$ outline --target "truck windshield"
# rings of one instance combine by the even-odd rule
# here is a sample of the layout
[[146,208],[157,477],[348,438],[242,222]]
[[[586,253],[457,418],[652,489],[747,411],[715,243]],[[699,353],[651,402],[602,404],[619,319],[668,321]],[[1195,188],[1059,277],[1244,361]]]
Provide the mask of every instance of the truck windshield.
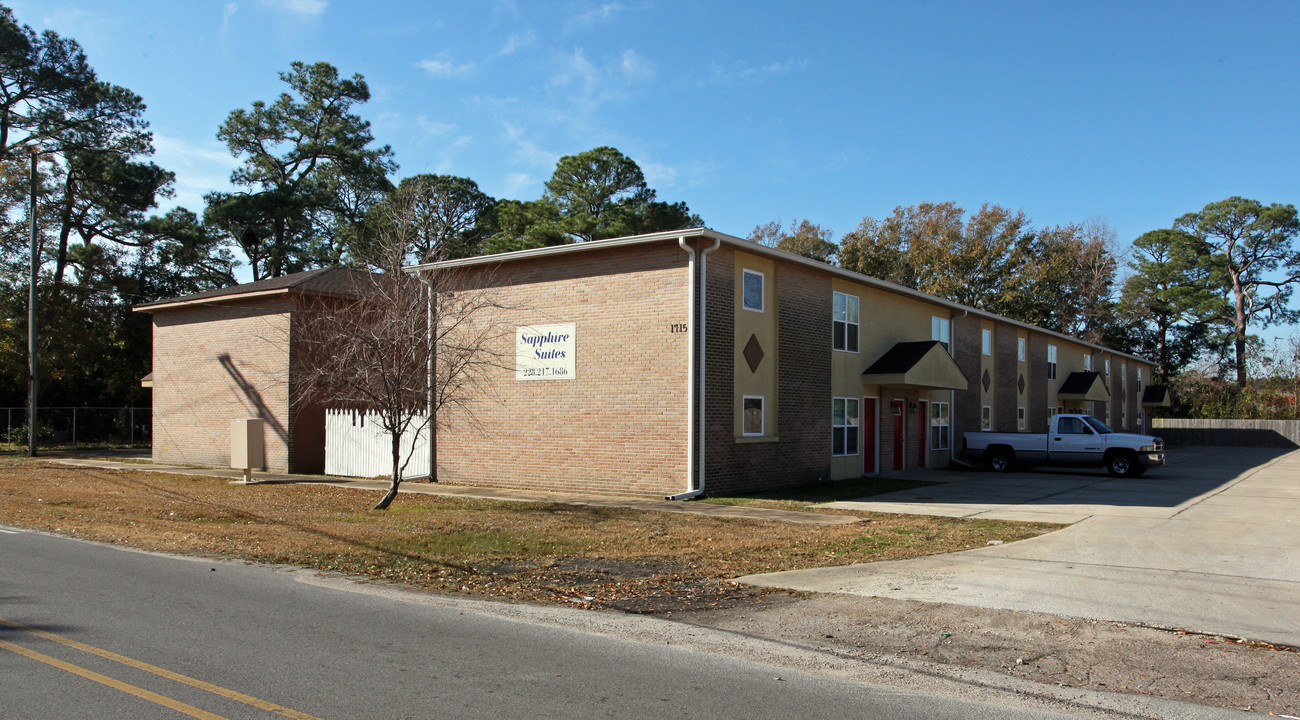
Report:
[[1107,434],[1115,432],[1109,428],[1104,424],[1092,417],[1084,417],[1084,421],[1094,429],[1098,434]]

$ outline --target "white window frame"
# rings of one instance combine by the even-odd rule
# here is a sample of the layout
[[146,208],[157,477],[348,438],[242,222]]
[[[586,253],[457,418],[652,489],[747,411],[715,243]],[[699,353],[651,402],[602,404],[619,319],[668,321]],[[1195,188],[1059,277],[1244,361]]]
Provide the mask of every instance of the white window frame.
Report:
[[1104,375],[1108,380],[1110,376],[1110,359],[1106,358],[1104,361]]
[[993,353],[993,331],[990,329],[982,329],[981,332],[982,350],[982,354],[986,356],[991,356]]
[[945,348],[951,354],[951,319],[939,316],[932,316],[932,340],[936,340],[942,343]]
[[929,436],[929,450],[937,451],[949,449],[951,437],[950,403],[946,401],[930,401]]
[[[852,353],[859,353],[860,341],[860,300],[858,296],[837,291],[833,291],[833,350]],[[844,347],[836,347],[837,338],[836,326],[841,323],[845,325],[845,340]],[[840,297],[844,297],[845,311],[845,319],[838,318],[837,302]],[[850,346],[848,339],[850,326],[853,330],[853,341]],[[849,320],[850,315],[855,319]],[[848,311],[852,305],[852,312]]]
[[1017,340],[1017,354],[1018,362],[1025,362],[1027,357],[1026,350],[1026,338],[1018,337]]
[[991,431],[992,427],[992,406],[986,405],[981,406],[981,430],[986,431]]
[[1092,371],[1092,355],[1089,353],[1084,353],[1084,370],[1090,372]]
[[1025,406],[1017,406],[1017,427],[1018,431],[1025,431],[1027,428],[1027,410]]
[[[759,395],[742,395],[741,420],[741,424],[742,436],[749,437],[762,437],[765,433],[765,396]],[[760,427],[758,432],[749,432],[746,427],[745,406],[748,400],[758,400],[759,404],[759,423]]]
[[1143,387],[1143,383],[1142,370],[1140,367],[1136,369],[1136,391],[1141,394]]
[[[744,268],[742,272],[741,298],[742,302],[742,308],[749,311],[761,313],[765,312],[765,294],[766,286],[764,273],[760,271]],[[748,303],[748,299],[746,291],[746,279],[750,276],[754,276],[758,278],[759,284],[759,303],[758,307],[751,307]]]
[[1048,377],[1049,380],[1053,380],[1057,378],[1057,361],[1058,357],[1056,345],[1048,344],[1047,349]]
[[[847,397],[832,397],[832,456],[839,457],[858,456],[861,452],[861,444],[859,440],[861,429],[861,407],[857,398]],[[836,425],[835,421],[835,404],[844,403],[845,424]],[[844,452],[835,452],[835,430],[843,429],[844,442],[843,446]],[[848,411],[851,403],[855,411],[851,417]],[[848,451],[851,444],[852,452]]]

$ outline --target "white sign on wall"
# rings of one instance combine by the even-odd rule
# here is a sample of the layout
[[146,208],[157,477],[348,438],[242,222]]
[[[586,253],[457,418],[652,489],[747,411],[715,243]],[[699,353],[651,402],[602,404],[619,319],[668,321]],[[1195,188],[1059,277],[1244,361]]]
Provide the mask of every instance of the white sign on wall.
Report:
[[571,379],[576,378],[576,323],[524,326],[517,327],[516,360],[516,381]]

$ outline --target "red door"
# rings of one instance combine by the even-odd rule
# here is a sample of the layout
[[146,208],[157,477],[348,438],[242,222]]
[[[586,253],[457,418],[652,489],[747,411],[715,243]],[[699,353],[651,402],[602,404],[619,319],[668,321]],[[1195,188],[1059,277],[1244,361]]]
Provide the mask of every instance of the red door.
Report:
[[877,398],[863,398],[862,428],[863,432],[863,474],[873,474],[878,472],[877,427],[878,420],[877,403]]
[[900,471],[904,470],[904,436],[905,422],[904,418],[905,402],[901,399],[892,399],[891,404],[891,410],[893,414],[893,471]]
[[917,426],[918,448],[918,468],[925,468],[927,465],[927,448],[928,430],[927,425],[929,404],[928,401],[922,400],[918,402],[918,421]]

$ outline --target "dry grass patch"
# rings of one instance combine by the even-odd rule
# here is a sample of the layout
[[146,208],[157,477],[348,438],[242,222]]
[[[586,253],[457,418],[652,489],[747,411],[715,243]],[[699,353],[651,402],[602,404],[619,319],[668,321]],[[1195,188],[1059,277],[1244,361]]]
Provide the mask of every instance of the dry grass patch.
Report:
[[850,526],[824,527],[554,504],[513,503],[403,494],[389,511],[369,511],[373,494],[319,485],[233,485],[221,478],[79,468],[12,459],[0,462],[0,523],[159,551],[293,565],[365,576],[443,592],[535,601],[565,602],[636,612],[662,612],[701,607],[720,607],[750,601],[766,591],[730,583],[729,578],[752,573],[902,558],[983,546],[990,540],[1014,541],[1055,529],[1055,525],[915,516],[869,515],[870,522]]

